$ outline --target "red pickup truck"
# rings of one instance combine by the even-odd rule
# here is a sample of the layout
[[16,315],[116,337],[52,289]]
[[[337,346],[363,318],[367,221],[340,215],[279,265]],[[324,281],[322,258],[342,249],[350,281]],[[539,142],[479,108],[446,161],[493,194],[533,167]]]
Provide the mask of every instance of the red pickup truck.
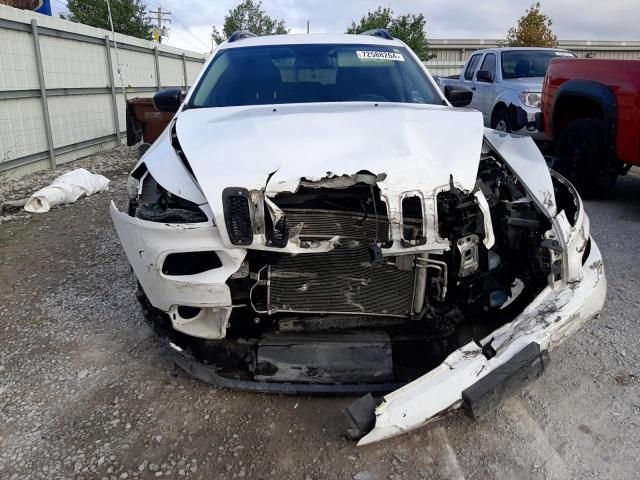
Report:
[[607,60],[558,58],[550,62],[543,85],[541,113],[537,119],[537,126],[555,143],[553,168],[572,180],[584,195],[599,195],[610,189],[614,184],[618,175],[626,173],[633,165],[640,165],[640,60]]

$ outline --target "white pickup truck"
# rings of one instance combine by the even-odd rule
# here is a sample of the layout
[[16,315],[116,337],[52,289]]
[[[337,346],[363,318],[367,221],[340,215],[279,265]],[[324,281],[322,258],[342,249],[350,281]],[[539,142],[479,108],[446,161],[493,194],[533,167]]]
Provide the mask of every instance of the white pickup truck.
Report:
[[557,57],[574,57],[574,53],[561,49],[539,48],[493,48],[475,51],[470,57],[458,76],[439,78],[438,82],[443,92],[450,86],[463,86],[473,90],[473,97],[469,107],[482,112],[486,126],[503,131],[529,135],[535,140],[545,140],[544,135],[535,128],[535,114],[540,111],[542,85],[550,60]]

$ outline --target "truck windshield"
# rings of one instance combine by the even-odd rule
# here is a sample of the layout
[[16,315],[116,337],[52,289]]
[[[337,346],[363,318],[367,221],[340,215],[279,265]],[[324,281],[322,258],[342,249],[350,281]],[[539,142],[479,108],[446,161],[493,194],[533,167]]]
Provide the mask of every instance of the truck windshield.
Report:
[[392,46],[327,44],[305,44],[231,48],[221,50],[210,64],[193,93],[187,108],[219,107],[272,104],[363,101],[432,104],[442,104],[441,98],[421,68],[406,49]]
[[549,62],[554,58],[563,57],[576,57],[572,53],[564,51],[544,50],[514,50],[502,52],[502,75],[504,79],[528,77],[545,77]]

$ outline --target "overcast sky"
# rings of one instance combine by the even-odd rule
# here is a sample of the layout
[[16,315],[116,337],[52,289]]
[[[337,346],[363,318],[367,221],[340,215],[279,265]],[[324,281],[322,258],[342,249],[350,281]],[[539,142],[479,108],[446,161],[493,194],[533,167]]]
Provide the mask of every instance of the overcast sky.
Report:
[[[304,33],[309,19],[312,32],[344,32],[348,25],[379,5],[390,6],[396,14],[421,13],[425,15],[428,38],[504,38],[509,27],[513,25],[533,0],[422,0],[326,0],[322,1],[306,0],[263,0],[263,9],[272,17],[285,20],[292,33]],[[554,31],[560,39],[604,40],[640,40],[640,0],[542,0],[542,11],[552,18]],[[210,33],[212,25],[221,26],[227,11],[238,4],[240,0],[148,0],[149,9],[154,10],[161,4],[163,8],[172,12],[171,34],[165,43],[181,48],[205,52],[211,49]],[[52,0],[52,7],[58,12],[63,10],[63,0]]]

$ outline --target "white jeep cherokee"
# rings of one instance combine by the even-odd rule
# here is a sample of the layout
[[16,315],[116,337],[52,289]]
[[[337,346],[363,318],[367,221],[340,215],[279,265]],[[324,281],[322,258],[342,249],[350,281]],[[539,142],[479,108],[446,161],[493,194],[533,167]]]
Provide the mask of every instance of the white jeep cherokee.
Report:
[[[550,350],[602,308],[607,288],[600,253],[589,234],[589,222],[575,188],[560,176],[550,172],[531,139],[484,129],[480,112],[452,107],[470,102],[471,92],[461,87],[449,89],[446,99],[414,52],[382,30],[359,35],[294,35],[259,37],[241,31],[217,49],[184,100],[179,91],[162,91],[154,97],[157,109],[178,111],[173,121],[131,172],[129,209],[125,214],[110,206],[114,224],[139,283],[139,297],[148,320],[169,347],[177,363],[197,378],[226,387],[290,393],[333,392],[366,395],[346,410],[352,423],[349,434],[365,444],[413,429],[461,405],[475,419],[544,370]],[[378,403],[369,395],[387,393]]]

